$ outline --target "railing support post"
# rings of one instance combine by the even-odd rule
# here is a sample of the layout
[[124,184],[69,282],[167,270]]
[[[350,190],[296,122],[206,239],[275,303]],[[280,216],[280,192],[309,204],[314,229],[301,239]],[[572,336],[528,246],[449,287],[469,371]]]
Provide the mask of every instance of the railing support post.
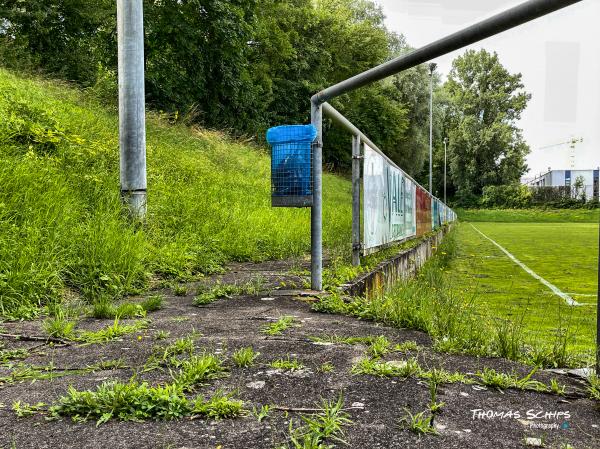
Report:
[[318,291],[322,291],[322,271],[323,267],[322,246],[322,149],[323,145],[322,134],[322,104],[317,102],[311,101],[311,124],[317,128],[317,137],[313,145],[312,158],[313,186],[313,203],[311,211],[311,289]]
[[352,266],[360,266],[361,243],[360,234],[360,177],[361,153],[361,140],[359,135],[353,135],[352,138]]

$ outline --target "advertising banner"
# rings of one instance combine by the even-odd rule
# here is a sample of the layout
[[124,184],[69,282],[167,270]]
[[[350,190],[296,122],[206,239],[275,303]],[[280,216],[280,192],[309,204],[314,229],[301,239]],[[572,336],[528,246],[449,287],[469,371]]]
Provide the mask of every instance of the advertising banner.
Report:
[[416,215],[415,210],[416,184],[401,170],[392,164],[380,154],[365,144],[364,151],[363,192],[363,208],[364,234],[363,238],[364,248],[363,253],[368,254],[374,252],[376,248],[411,237],[416,235]]

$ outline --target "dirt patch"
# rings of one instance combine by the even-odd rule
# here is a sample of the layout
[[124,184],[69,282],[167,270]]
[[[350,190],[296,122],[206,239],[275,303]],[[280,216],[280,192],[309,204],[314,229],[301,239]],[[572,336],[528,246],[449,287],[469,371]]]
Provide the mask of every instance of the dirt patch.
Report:
[[[315,344],[310,337],[330,335],[351,337],[384,335],[394,344],[413,340],[422,348],[418,352],[386,354],[381,360],[405,360],[415,356],[424,368],[442,367],[447,370],[474,373],[486,367],[523,376],[530,372],[530,368],[507,360],[440,354],[432,351],[429,337],[424,333],[388,327],[348,317],[313,313],[307,297],[270,295],[273,288],[303,282],[297,274],[299,263],[240,264],[219,279],[222,283],[245,282],[260,277],[266,289],[265,294],[220,300],[203,307],[193,306],[193,296],[177,297],[165,290],[166,300],[162,309],[149,315],[149,328],[104,344],[39,347],[39,343],[1,339],[8,349],[37,347],[22,363],[29,365],[47,366],[50,362],[62,377],[0,385],[0,447],[37,448],[273,448],[287,441],[289,419],[299,420],[299,412],[272,411],[261,423],[250,411],[245,417],[218,421],[184,418],[172,421],[122,422],[112,420],[97,427],[95,422],[77,423],[65,418],[48,422],[42,414],[19,419],[11,409],[13,401],[54,403],[71,386],[78,389],[93,389],[107,379],[126,381],[136,374],[136,380],[157,384],[170,381],[171,375],[167,370],[141,371],[156,345],[164,345],[195,332],[196,351],[211,350],[226,356],[230,375],[202,386],[197,392],[208,396],[216,390],[235,391],[248,411],[266,404],[294,408],[313,408],[322,398],[335,399],[342,394],[349,413],[353,423],[345,429],[347,446],[337,442],[337,447],[362,448],[523,448],[527,437],[538,439],[548,448],[574,447],[578,449],[600,447],[600,414],[595,403],[581,396],[582,384],[574,379],[545,372],[536,373],[534,377],[547,384],[554,377],[567,386],[567,396],[512,390],[503,391],[460,383],[440,385],[437,400],[446,403],[434,420],[438,435],[418,435],[400,426],[399,421],[409,409],[412,413],[427,410],[430,399],[429,386],[425,380],[416,378],[400,379],[351,374],[352,366],[368,352],[365,344]],[[261,354],[251,368],[237,368],[231,362],[231,355],[237,348],[251,346]],[[43,335],[41,322],[2,324],[6,333]],[[282,316],[294,316],[294,325],[278,336],[266,336],[262,329]],[[288,357],[299,360],[305,367],[299,371],[287,372],[270,368],[269,361]],[[122,359],[123,367],[82,373],[69,372],[113,359]],[[110,320],[82,319],[79,328],[96,329],[111,324]],[[7,376],[15,367],[0,368],[0,377]],[[326,362],[334,366],[333,371],[325,372],[320,369]],[[165,340],[154,339],[160,331],[169,333]]]

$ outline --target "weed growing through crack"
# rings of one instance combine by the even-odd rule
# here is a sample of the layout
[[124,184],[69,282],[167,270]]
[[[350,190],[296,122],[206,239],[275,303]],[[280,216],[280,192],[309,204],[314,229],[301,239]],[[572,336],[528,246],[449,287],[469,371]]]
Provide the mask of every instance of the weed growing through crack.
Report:
[[415,341],[409,340],[402,343],[398,344],[397,344],[393,347],[393,351],[396,352],[404,353],[411,352],[415,352],[421,350],[421,348]]
[[319,366],[318,371],[325,373],[333,372],[335,368],[333,364],[330,362],[325,362]]
[[107,361],[102,361],[92,365],[87,366],[83,368],[63,368],[59,369],[52,363],[42,366],[20,363],[10,366],[11,370],[9,376],[0,377],[0,384],[12,384],[25,381],[52,380],[66,376],[79,375],[93,372],[125,368],[124,363],[120,360],[111,360]]
[[309,337],[310,340],[316,343],[325,343],[340,344],[355,345],[359,344],[370,345],[378,337],[372,336],[355,337],[353,336],[346,337],[333,334],[332,335],[314,336]]
[[164,298],[161,294],[150,296],[140,303],[124,302],[117,305],[113,304],[110,299],[104,297],[97,300],[92,304],[90,315],[95,318],[102,319],[113,319],[142,318],[146,316],[148,312],[152,312],[161,309]]
[[599,401],[600,401],[600,377],[596,375],[593,374],[588,377],[588,383],[587,390],[588,396],[592,399]]
[[264,284],[264,281],[262,277],[255,277],[254,279],[244,284],[240,285],[235,284],[231,285],[223,284],[219,282],[210,287],[202,286],[198,288],[194,303],[199,306],[209,304],[219,299],[226,299],[245,294],[254,296],[260,292]]
[[180,364],[180,369],[178,373],[174,375],[174,383],[181,386],[184,391],[191,391],[197,386],[207,381],[216,379],[223,376],[226,370],[221,359],[216,354],[206,353],[201,355],[192,355],[188,360],[183,360]]
[[365,357],[352,367],[351,372],[352,374],[357,375],[365,374],[383,377],[399,377],[406,378],[412,376],[418,376],[421,372],[421,368],[416,358],[412,358],[402,361],[395,361],[381,362],[375,359]]
[[162,386],[151,386],[146,383],[138,383],[131,381],[127,383],[115,382],[106,382],[97,387],[95,391],[79,391],[70,386],[66,396],[60,397],[57,403],[49,408],[50,417],[69,416],[75,421],[80,422],[95,419],[98,425],[102,424],[111,419],[117,419],[125,421],[141,421],[150,419],[161,420],[169,420],[189,416],[199,416],[213,419],[228,418],[238,416],[243,413],[243,402],[235,399],[221,391],[217,391],[213,396],[207,400],[201,397],[190,399],[186,397],[182,386],[176,383]]
[[188,290],[186,285],[184,284],[178,284],[180,285],[175,285],[173,288],[173,293],[175,296],[182,297],[187,295]]
[[234,295],[240,294],[241,290],[237,285],[224,285],[219,282],[218,281],[215,285],[209,288],[202,286],[198,288],[196,297],[194,299],[194,304],[199,305],[206,305],[211,303],[219,299],[230,298]]
[[155,340],[163,340],[169,337],[171,332],[163,330],[158,330],[155,335]]
[[240,367],[245,368],[252,366],[257,358],[259,357],[260,353],[254,351],[252,347],[244,347],[235,351],[233,355],[232,354],[232,359],[236,366]]
[[116,318],[113,323],[113,324],[96,331],[84,331],[79,334],[76,339],[81,342],[86,343],[102,343],[117,339],[125,335],[136,332],[147,327],[148,323],[143,320],[139,320],[131,324],[121,324],[118,318]]
[[159,368],[160,366],[167,367],[179,367],[183,361],[180,357],[181,355],[192,356],[195,348],[194,343],[194,338],[191,336],[186,336],[178,339],[166,346],[155,346],[152,354],[145,363],[143,370],[145,372]]
[[374,358],[379,358],[389,352],[391,344],[388,339],[384,336],[377,336],[371,343],[368,350],[369,354]]
[[289,443],[280,445],[276,449],[324,449],[333,447],[328,442],[334,442],[345,444],[344,437],[344,428],[353,424],[348,413],[343,410],[344,401],[341,395],[336,401],[328,400],[323,400],[319,406],[320,411],[310,415],[302,415],[301,417],[303,424],[294,428],[294,421],[290,419],[289,428]]
[[559,384],[558,380],[556,378],[552,378],[550,382],[549,391],[555,394],[563,397],[566,391],[566,386],[564,385]]
[[407,409],[405,409],[405,415],[399,421],[400,426],[409,430],[417,434],[437,434],[437,430],[433,426],[433,415],[427,415],[425,411],[413,414]]
[[257,419],[259,423],[263,421],[265,419],[269,417],[271,409],[270,405],[263,405],[259,407],[261,408],[253,407],[252,413]]
[[0,366],[6,366],[15,360],[19,360],[27,358],[30,354],[29,350],[24,348],[20,348],[18,349],[10,349],[12,350],[2,349],[0,351]]
[[156,295],[152,295],[148,297],[142,301],[141,306],[146,312],[153,312],[159,310],[163,307],[164,297],[163,295],[158,294]]
[[262,332],[267,335],[271,336],[282,335],[284,331],[288,329],[294,325],[294,316],[282,316],[275,322],[267,325],[263,327]]
[[516,375],[497,372],[494,370],[486,367],[483,371],[476,373],[476,377],[480,380],[483,385],[501,390],[509,388],[514,388],[522,390],[530,390],[543,392],[548,390],[548,387],[544,384],[531,378],[537,369],[532,370],[527,376],[520,378]]
[[44,330],[49,336],[57,338],[70,339],[74,338],[75,332],[76,321],[70,319],[62,309],[56,309],[54,316],[47,318],[43,323]]
[[200,398],[195,400],[193,405],[192,414],[211,419],[217,420],[237,417],[244,413],[243,405],[243,401],[237,399],[233,399],[233,394],[226,394],[221,390],[217,390],[212,397],[207,400]]
[[278,359],[271,362],[270,365],[272,368],[284,370],[289,371],[296,371],[304,369],[304,365],[296,359],[292,359],[289,355],[286,359]]
[[33,415],[45,410],[47,404],[42,402],[37,402],[39,403],[33,404],[26,403],[19,401],[15,401],[12,405],[13,410],[19,418],[34,416]]

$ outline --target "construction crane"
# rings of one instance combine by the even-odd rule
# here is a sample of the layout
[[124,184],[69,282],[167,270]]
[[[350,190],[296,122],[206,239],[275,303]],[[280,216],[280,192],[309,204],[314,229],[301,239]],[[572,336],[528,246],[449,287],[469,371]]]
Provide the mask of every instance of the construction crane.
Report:
[[575,151],[576,145],[583,142],[583,138],[577,138],[573,137],[565,142],[545,146],[538,149],[540,150],[547,149],[561,146],[568,145],[570,152],[569,156],[570,160],[570,168],[573,169],[575,168]]

